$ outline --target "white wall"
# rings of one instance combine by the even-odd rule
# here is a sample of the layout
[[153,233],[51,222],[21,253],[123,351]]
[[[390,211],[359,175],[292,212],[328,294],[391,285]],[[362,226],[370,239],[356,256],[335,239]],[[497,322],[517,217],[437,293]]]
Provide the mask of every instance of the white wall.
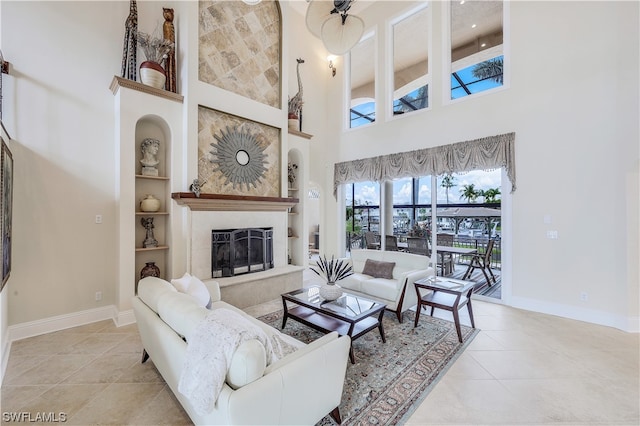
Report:
[[[8,299],[10,325],[113,304],[115,295],[115,235],[114,228],[115,202],[114,195],[113,96],[108,88],[114,74],[119,74],[124,19],[115,19],[128,14],[128,3],[118,2],[93,3],[20,2],[2,1],[2,52],[12,64],[11,75],[3,78],[4,114],[3,121],[13,139],[15,171],[13,233],[13,263]],[[94,301],[97,290],[104,294],[101,302]],[[103,215],[103,224],[95,224],[96,214]]]
[[[638,112],[638,2],[538,2],[510,2],[510,21],[511,85],[505,90],[450,104],[443,103],[443,44],[440,36],[434,36],[430,54],[433,76],[430,110],[387,120],[379,114],[375,125],[344,132],[334,131],[335,161],[343,161],[446,144],[509,132],[516,132],[517,189],[512,198],[511,299],[506,301],[517,306],[618,327],[627,330],[640,330],[638,309]],[[362,15],[368,25],[378,29],[378,88],[385,79],[385,20],[391,17],[390,9],[401,10],[409,3],[377,2]],[[332,87],[334,96],[328,108],[330,127],[341,124],[342,114],[338,90]],[[435,34],[440,31],[443,2],[432,2]],[[559,231],[559,240],[546,239],[546,230]],[[552,216],[552,225],[545,225],[542,218],[547,214]],[[589,301],[580,301],[580,292],[588,293]],[[336,251],[339,234],[331,237]],[[334,205],[327,208],[327,212],[336,211]]]

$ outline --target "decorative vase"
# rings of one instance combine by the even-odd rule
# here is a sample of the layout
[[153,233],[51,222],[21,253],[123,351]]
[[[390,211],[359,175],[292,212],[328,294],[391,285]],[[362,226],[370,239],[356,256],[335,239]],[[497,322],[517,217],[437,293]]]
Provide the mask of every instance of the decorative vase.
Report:
[[299,119],[297,115],[293,114],[289,113],[291,114],[288,114],[288,129],[291,130],[298,131],[299,129]]
[[144,212],[155,212],[159,211],[160,207],[160,200],[159,200],[151,194],[147,194],[140,204],[140,210]]
[[319,287],[319,295],[327,301],[332,301],[337,299],[342,296],[343,292],[342,288],[334,282],[327,282]]
[[164,89],[165,84],[166,80],[166,76],[165,71],[160,64],[150,61],[143,61],[140,66],[140,78],[142,83],[159,89]]
[[141,279],[148,276],[156,277],[160,277],[160,271],[159,267],[154,263],[156,262],[146,262],[146,266],[141,269],[140,276]]

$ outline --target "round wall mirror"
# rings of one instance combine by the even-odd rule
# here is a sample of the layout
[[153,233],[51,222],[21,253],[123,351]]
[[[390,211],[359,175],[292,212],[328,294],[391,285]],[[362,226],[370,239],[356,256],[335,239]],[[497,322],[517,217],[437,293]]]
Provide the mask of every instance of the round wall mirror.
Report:
[[236,152],[236,160],[240,165],[244,166],[248,164],[250,159],[248,153],[244,150],[240,150]]

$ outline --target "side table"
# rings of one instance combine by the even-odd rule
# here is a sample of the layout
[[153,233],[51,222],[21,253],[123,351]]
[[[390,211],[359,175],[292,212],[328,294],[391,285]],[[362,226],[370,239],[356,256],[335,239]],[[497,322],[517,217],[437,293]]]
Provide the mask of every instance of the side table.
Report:
[[462,343],[462,338],[458,310],[466,305],[468,310],[471,322],[472,328],[475,328],[471,302],[471,295],[473,291],[475,283],[474,282],[438,277],[430,277],[415,281],[414,285],[417,294],[418,304],[415,318],[414,327],[417,327],[421,310],[423,306],[431,306],[431,317],[435,308],[452,311],[459,342]]

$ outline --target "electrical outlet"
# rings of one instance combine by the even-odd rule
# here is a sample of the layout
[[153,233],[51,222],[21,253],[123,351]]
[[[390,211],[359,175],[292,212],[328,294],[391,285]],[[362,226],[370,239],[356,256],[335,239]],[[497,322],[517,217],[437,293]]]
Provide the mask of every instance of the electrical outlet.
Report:
[[95,301],[101,301],[102,299],[102,293],[103,292],[99,291],[95,293]]
[[584,302],[587,302],[589,298],[588,293],[586,292],[581,292],[580,295],[580,300]]
[[102,224],[103,219],[102,215],[99,215],[99,214],[95,216],[95,223],[98,224]]

